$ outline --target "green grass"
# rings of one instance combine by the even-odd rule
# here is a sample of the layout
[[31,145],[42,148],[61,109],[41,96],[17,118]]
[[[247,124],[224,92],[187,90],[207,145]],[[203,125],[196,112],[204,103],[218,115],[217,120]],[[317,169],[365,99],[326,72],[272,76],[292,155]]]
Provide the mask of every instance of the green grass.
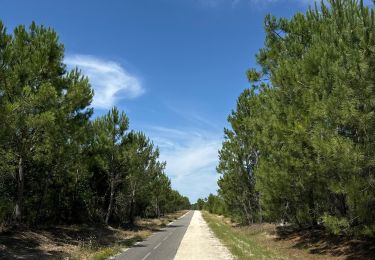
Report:
[[93,256],[93,260],[101,260],[108,259],[109,257],[114,255],[118,253],[124,249],[130,247],[139,241],[141,241],[146,237],[136,236],[131,238],[130,238],[116,243],[110,246],[97,249],[94,255]]
[[115,255],[119,253],[125,249],[130,247],[136,243],[143,240],[153,233],[149,230],[157,230],[161,228],[166,227],[167,223],[173,221],[184,214],[187,211],[181,211],[174,213],[172,213],[162,218],[155,222],[155,219],[150,222],[154,223],[145,223],[141,224],[147,229],[139,235],[136,235],[130,238],[127,238],[110,245],[106,246],[95,245],[81,248],[72,258],[75,259],[87,258],[88,255],[90,259],[99,260],[103,260]]
[[262,231],[256,232],[249,232],[243,229],[233,227],[218,216],[209,213],[204,211],[202,213],[204,218],[213,232],[223,243],[237,259],[286,259],[283,257],[279,256],[269,248],[261,242],[261,237],[265,235]]
[[117,254],[119,251],[120,253],[121,247],[117,245],[115,246],[109,247],[101,249],[102,250],[97,251],[93,257],[93,260],[104,260],[108,258],[113,255]]

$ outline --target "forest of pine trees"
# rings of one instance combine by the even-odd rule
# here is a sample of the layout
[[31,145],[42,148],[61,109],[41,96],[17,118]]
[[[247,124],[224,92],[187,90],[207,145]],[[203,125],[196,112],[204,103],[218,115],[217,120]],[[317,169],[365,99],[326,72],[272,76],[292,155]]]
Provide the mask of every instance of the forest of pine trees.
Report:
[[348,0],[329,0],[309,9],[305,14],[297,13],[290,19],[278,19],[270,15],[265,18],[265,45],[256,56],[258,67],[248,71],[247,76],[252,85],[239,96],[235,110],[228,117],[231,128],[225,130],[225,139],[219,154],[219,163],[217,170],[220,174],[218,196],[210,195],[206,201],[201,201],[205,208],[212,212],[230,215],[236,221],[247,224],[264,221],[273,222],[288,222],[302,227],[323,226],[332,233],[337,234],[375,236],[375,10],[358,1]]
[[159,161],[159,151],[143,133],[129,130],[129,118],[115,107],[105,115],[92,119],[93,109],[90,105],[94,94],[88,79],[77,69],[69,71],[63,61],[64,55],[64,47],[53,30],[32,23],[29,29],[19,25],[12,34],[8,33],[4,25],[0,22],[0,226],[13,225],[28,225],[72,223],[132,224],[137,216],[157,217],[167,212],[172,212],[190,206],[189,200],[171,188],[171,182],[164,172],[165,163]]

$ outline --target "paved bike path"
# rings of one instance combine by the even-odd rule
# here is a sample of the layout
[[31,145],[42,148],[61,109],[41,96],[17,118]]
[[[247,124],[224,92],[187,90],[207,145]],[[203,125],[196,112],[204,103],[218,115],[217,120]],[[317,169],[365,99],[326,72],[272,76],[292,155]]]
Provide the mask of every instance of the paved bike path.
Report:
[[179,219],[172,222],[164,228],[157,232],[152,235],[145,240],[136,244],[123,253],[114,258],[116,259],[121,260],[125,259],[128,260],[165,260],[174,259],[174,258],[179,247],[182,239],[189,225],[195,211],[190,211]]

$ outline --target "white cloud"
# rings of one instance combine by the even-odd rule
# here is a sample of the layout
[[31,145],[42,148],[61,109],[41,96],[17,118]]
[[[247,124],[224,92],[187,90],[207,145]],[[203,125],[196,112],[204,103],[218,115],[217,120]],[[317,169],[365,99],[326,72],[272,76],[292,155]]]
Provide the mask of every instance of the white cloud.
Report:
[[63,60],[70,68],[75,67],[79,68],[86,77],[87,75],[94,90],[94,94],[93,107],[105,109],[111,108],[113,106],[120,100],[128,97],[129,99],[137,97],[144,93],[145,91],[141,84],[140,79],[126,71],[120,64],[113,61],[100,59],[96,57],[88,55],[69,55]]
[[201,197],[205,197],[210,193],[216,193],[217,188],[217,181],[219,176],[216,172],[216,167],[218,163],[218,151],[221,145],[222,140],[220,134],[199,129],[191,129],[185,130],[161,127],[150,127],[147,133],[160,149],[160,159],[167,162],[166,172],[172,181],[172,186],[183,194],[189,197],[192,203]]

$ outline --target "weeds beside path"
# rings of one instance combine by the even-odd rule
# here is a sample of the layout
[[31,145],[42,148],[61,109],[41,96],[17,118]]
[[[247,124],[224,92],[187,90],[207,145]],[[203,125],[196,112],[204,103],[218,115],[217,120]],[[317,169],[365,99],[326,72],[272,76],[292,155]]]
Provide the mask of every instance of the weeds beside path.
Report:
[[229,219],[203,211],[203,216],[209,226],[215,234],[231,252],[237,259],[302,259],[306,260],[313,259],[375,259],[375,245],[370,241],[346,240],[341,240],[337,238],[328,237],[311,230],[295,232],[291,232],[285,235],[281,233],[275,225],[271,224],[258,224],[250,226],[238,226],[231,223]]
[[154,232],[158,231],[162,227],[186,213],[186,211],[179,212],[165,215],[159,219],[138,219],[135,227],[131,229],[116,228],[110,227],[76,226],[63,226],[41,229],[9,231],[0,233],[0,259],[94,259],[96,260],[105,259],[122,251],[129,247],[138,241],[143,240]]
[[228,248],[234,256],[238,259],[284,259],[277,256],[277,252],[273,252],[265,246],[259,243],[255,238],[256,234],[250,234],[239,228],[232,227],[228,221],[222,217],[215,215],[209,213],[204,211],[203,216],[206,221],[211,229],[215,234]]

